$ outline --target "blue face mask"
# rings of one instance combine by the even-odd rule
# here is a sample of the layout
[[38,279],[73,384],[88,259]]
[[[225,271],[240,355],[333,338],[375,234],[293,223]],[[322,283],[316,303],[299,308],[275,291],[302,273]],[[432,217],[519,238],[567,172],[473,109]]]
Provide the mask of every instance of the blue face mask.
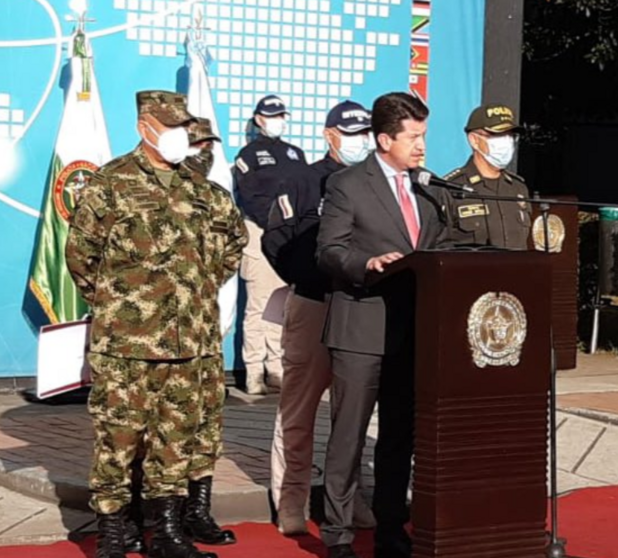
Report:
[[500,136],[484,138],[487,144],[488,149],[488,153],[484,153],[480,152],[489,164],[499,169],[504,169],[509,165],[513,158],[515,150],[515,138],[511,135]]
[[369,153],[369,138],[367,134],[347,135],[340,135],[340,148],[335,150],[342,164],[349,166],[357,164],[365,160]]

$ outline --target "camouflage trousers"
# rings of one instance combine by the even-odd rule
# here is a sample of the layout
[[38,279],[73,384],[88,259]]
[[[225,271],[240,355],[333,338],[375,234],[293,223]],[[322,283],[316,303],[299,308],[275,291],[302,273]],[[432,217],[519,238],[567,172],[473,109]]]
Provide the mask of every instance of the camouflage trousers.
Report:
[[213,475],[216,462],[222,451],[222,419],[225,396],[225,375],[222,356],[218,355],[203,360],[202,375],[202,392],[203,404],[198,427],[196,432],[188,474],[190,480],[197,480]]
[[150,361],[123,359],[100,354],[90,353],[88,358],[92,369],[93,386],[89,397],[88,408],[93,421],[94,435],[94,453],[89,482],[92,494],[90,505],[94,511],[105,514],[114,513],[131,501],[131,464],[139,447],[144,447],[143,471],[144,475],[143,496],[148,499],[187,494],[187,475],[194,451],[196,432],[204,418],[202,383],[203,370],[211,369],[209,365],[204,366],[210,359],[201,357],[180,361]]

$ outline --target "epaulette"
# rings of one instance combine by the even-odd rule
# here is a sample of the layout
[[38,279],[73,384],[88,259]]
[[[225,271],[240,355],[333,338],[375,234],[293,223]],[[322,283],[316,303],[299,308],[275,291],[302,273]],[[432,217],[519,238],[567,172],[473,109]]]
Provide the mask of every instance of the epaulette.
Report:
[[212,187],[214,189],[219,191],[223,193],[227,196],[231,197],[231,193],[225,188],[221,185],[216,182],[209,179],[207,179],[207,181],[208,185]]
[[517,174],[507,170],[505,170],[504,173],[512,178],[517,180],[523,183],[525,183],[525,179],[521,176]]
[[444,180],[450,180],[459,176],[464,173],[463,172],[464,168],[457,168],[450,172],[444,176]]
[[107,173],[110,171],[114,171],[127,164],[133,162],[132,154],[131,152],[116,158],[101,166],[97,172]]

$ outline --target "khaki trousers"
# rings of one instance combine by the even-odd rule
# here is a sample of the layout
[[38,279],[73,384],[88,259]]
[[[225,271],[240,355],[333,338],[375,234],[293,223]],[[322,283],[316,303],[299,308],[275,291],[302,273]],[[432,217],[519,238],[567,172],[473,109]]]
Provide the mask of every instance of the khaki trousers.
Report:
[[281,353],[281,339],[282,329],[281,325],[263,320],[263,314],[268,301],[274,291],[279,288],[284,287],[285,283],[278,277],[261,251],[261,242],[262,230],[253,222],[245,220],[249,236],[249,242],[243,252],[240,271],[240,276],[246,283],[247,300],[243,325],[243,358],[246,368],[248,381],[263,380],[264,367],[268,374],[281,378],[282,374]]
[[299,296],[292,292],[288,295],[285,307],[282,343],[284,372],[271,452],[271,487],[276,510],[297,510],[306,508],[310,492],[313,455],[314,425],[317,411],[322,395],[331,383],[332,375],[328,349],[320,342],[327,310],[327,303],[316,301]]

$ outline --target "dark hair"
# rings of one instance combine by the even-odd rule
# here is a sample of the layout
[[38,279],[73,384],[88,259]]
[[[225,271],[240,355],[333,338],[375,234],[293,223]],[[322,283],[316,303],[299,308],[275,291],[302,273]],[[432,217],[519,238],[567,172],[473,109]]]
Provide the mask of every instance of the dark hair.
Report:
[[420,122],[426,120],[429,114],[429,109],[421,99],[415,95],[403,92],[393,92],[378,97],[374,102],[371,114],[372,127],[376,142],[379,134],[384,133],[393,138],[403,129],[401,122],[407,119],[413,119]]

